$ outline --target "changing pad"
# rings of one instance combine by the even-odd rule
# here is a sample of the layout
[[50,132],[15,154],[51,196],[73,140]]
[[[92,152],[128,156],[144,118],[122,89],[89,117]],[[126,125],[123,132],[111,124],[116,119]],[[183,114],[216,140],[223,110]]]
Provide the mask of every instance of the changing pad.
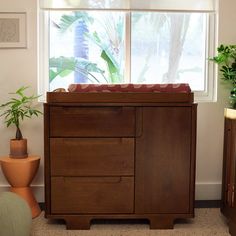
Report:
[[180,83],[178,84],[70,84],[68,88],[69,93],[70,92],[144,92],[144,93],[148,92],[152,92],[179,93],[190,93],[191,91],[190,86],[186,83]]

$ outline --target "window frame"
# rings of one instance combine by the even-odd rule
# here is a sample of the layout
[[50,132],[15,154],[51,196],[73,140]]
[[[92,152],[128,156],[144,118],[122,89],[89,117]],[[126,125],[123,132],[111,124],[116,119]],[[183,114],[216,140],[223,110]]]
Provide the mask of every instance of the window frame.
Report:
[[[209,12],[207,19],[207,25],[206,29],[207,33],[206,43],[206,47],[205,56],[206,54],[204,83],[204,91],[194,91],[194,98],[195,102],[217,102],[217,78],[218,80],[217,66],[213,63],[207,59],[214,56],[215,50],[218,40],[218,30],[217,32],[218,24],[218,19],[217,12]],[[41,95],[39,99],[40,102],[46,102],[46,92],[49,91],[49,84],[48,77],[49,65],[48,61],[49,55],[49,10],[43,10],[38,7],[38,71],[38,94]],[[124,74],[125,75],[125,79],[130,78],[131,72],[131,39],[131,14],[129,11],[126,15],[125,23],[126,27],[126,35],[125,50],[126,48],[125,56],[126,66]],[[182,11],[173,11],[176,12],[184,12]],[[157,9],[155,12],[159,12]],[[192,11],[185,11],[188,12]]]

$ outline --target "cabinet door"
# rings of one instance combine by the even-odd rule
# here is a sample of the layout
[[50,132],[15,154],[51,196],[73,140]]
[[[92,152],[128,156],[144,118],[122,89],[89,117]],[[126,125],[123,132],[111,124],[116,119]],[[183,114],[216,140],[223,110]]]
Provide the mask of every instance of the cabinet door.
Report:
[[136,140],[136,157],[135,190],[135,213],[190,213],[193,204],[194,184],[195,148],[191,145],[195,145],[195,119],[192,119],[195,113],[192,112],[192,107],[144,107],[142,114],[142,131],[140,136]]
[[225,118],[224,137],[224,158],[223,165],[222,186],[222,208],[225,208],[225,214],[228,215],[228,211],[233,211],[230,208],[234,207],[235,203],[235,195],[234,191],[235,185],[235,166],[236,162],[235,158],[236,152],[236,144],[235,140],[236,136],[236,120],[228,118]]

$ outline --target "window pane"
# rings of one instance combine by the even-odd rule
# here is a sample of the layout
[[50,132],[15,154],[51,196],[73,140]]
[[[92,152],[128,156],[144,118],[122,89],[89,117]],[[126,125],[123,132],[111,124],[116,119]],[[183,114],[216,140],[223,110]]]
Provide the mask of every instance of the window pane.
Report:
[[[131,42],[125,42],[125,32],[127,32],[125,21],[127,13],[123,12],[87,11],[51,11],[50,14],[49,64],[50,86],[50,91],[60,87],[67,88],[70,83],[125,83],[129,82],[134,83],[189,83],[193,91],[204,91],[207,59],[206,50],[207,40],[207,25],[208,13],[184,13],[150,12],[131,12],[131,29]],[[125,45],[130,43],[131,47],[131,68],[125,68]],[[131,78],[124,79],[124,73],[125,69],[131,70]]]
[[70,83],[122,83],[124,76],[124,53],[125,23],[125,13],[117,12],[108,12],[94,11],[90,12],[80,11],[66,12],[58,11],[52,11],[50,14],[50,37],[49,41],[50,47],[49,71],[50,77],[50,91],[51,91],[59,87],[67,88]]
[[131,19],[131,27],[132,31],[131,38],[131,83],[189,83],[192,89],[200,91],[204,90],[206,55],[206,31],[207,13],[168,13],[146,12],[133,12]]

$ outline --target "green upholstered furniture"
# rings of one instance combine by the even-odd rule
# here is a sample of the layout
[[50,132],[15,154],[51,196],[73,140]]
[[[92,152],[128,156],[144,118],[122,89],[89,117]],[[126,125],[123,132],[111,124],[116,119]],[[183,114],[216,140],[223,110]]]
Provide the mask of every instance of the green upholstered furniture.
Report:
[[0,235],[3,236],[29,236],[31,227],[32,219],[31,211],[28,205],[24,199],[20,197],[16,194],[11,192],[5,192],[0,194]]

